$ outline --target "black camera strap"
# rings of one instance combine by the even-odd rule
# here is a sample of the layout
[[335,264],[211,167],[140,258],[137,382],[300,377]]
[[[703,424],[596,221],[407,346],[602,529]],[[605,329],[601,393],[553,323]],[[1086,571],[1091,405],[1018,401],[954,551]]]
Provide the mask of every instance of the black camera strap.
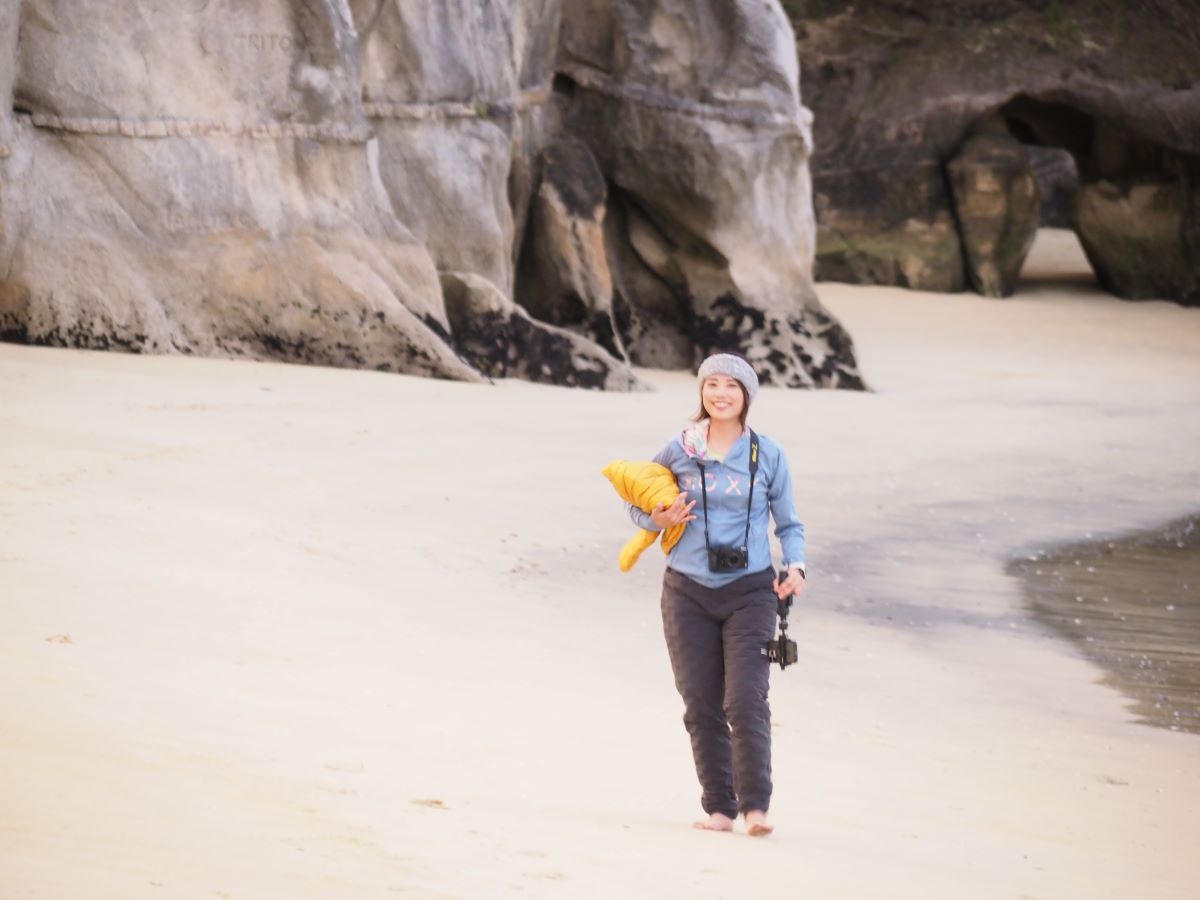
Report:
[[[750,453],[749,464],[750,482],[745,532],[743,546],[748,548],[748,539],[752,509],[752,504],[755,481],[758,467],[758,456],[759,448],[758,437],[751,428],[750,433]],[[706,475],[704,463],[697,459],[697,464],[701,473],[701,480],[704,516],[705,549],[711,552],[709,537]]]

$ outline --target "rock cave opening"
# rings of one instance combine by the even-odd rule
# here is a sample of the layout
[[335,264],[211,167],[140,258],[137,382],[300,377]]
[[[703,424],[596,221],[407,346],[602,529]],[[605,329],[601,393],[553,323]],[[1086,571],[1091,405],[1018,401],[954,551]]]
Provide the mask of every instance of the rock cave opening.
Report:
[[[1168,299],[1192,306],[1200,302],[1200,161],[1156,142],[1108,118],[1094,116],[1067,102],[1019,94],[1000,107],[991,120],[991,131],[1001,122],[1009,138],[1022,146],[1029,178],[1037,187],[1039,209],[1035,222],[1018,223],[1031,244],[1030,228],[1060,230],[1039,240],[1039,252],[1026,259],[1017,278],[1025,287],[1045,279],[1087,285],[1093,277],[1106,291],[1127,299]],[[973,127],[973,135],[990,131],[988,119]],[[1011,229],[1013,201],[1009,190],[1007,214]]]
[[1039,210],[1036,240],[1019,271],[1017,290],[1028,290],[1050,285],[1060,288],[1073,287],[1086,290],[1096,285],[1096,276],[1073,227],[1073,208],[1080,185],[1080,161],[1089,155],[1096,129],[1094,118],[1069,105],[1037,100],[1022,94],[1009,101],[998,112],[1010,135],[1022,145],[1039,195]]

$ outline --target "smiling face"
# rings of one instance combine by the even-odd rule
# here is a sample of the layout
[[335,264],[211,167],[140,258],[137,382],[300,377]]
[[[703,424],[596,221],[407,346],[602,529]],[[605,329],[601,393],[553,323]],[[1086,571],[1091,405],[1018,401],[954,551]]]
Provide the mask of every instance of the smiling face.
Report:
[[735,421],[744,427],[746,419],[748,399],[745,389],[739,381],[727,375],[714,375],[705,379],[701,386],[701,403],[705,414],[714,422],[724,422]]

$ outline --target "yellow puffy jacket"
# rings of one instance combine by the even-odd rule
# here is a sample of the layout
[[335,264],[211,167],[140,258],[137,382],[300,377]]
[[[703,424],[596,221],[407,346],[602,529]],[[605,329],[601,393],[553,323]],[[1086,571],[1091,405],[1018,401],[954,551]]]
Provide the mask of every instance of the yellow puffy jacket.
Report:
[[[657,463],[616,460],[607,465],[602,471],[622,498],[649,514],[658,505],[670,506],[680,494],[675,477],[671,470]],[[622,571],[629,571],[643,552],[658,539],[660,532],[641,530],[622,548],[619,558],[619,566]],[[683,522],[661,532],[663,553],[668,553],[680,539],[688,523]]]

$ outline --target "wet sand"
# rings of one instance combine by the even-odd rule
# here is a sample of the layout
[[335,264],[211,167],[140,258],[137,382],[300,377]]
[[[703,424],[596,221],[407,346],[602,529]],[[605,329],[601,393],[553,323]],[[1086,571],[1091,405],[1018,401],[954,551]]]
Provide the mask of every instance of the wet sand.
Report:
[[1011,562],[1008,572],[1022,579],[1025,597],[1038,619],[1072,641],[1086,658],[1102,666],[1107,672],[1103,682],[1115,686],[1135,700],[1132,709],[1142,722],[1200,735],[1200,514],[1177,520],[1164,527],[1114,540],[1077,542]]

